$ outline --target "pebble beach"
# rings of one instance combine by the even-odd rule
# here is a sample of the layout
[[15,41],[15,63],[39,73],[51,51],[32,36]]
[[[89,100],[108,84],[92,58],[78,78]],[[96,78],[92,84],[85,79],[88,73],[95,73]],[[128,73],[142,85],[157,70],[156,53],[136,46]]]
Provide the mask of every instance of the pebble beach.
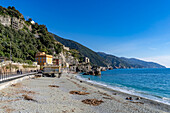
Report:
[[[75,74],[66,74],[61,76],[61,78],[39,77],[37,78],[35,77],[27,79],[12,85],[7,88],[0,90],[0,113],[168,113],[170,110],[170,106],[160,103],[145,99],[140,99],[136,100],[134,99],[138,98],[131,95],[126,94],[116,91],[111,91],[102,87],[99,87],[95,85],[87,83],[87,82],[76,79]],[[132,97],[134,100],[127,100],[126,97]]]

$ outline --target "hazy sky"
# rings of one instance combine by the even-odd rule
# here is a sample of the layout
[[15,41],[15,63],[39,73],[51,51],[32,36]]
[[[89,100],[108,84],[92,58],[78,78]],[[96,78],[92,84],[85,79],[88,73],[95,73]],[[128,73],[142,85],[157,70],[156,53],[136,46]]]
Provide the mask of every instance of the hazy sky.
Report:
[[131,57],[143,59],[149,61],[154,61],[164,65],[170,68],[170,0],[26,0],[0,0],[0,5],[4,7],[10,6],[14,6],[23,14],[25,18],[31,17],[32,19],[40,24],[45,24],[48,28],[49,31],[54,33],[62,37],[76,41],[86,46],[95,51],[99,51],[104,52],[118,56]]

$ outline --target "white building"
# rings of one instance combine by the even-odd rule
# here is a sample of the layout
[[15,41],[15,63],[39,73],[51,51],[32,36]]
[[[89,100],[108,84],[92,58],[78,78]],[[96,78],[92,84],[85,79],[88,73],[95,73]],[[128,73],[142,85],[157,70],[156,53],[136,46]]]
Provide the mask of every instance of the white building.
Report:
[[63,46],[63,49],[69,51],[70,50],[69,47],[67,47]]
[[89,63],[90,61],[91,60],[87,57],[85,57],[84,61],[85,59],[85,63]]
[[33,21],[33,20],[29,22],[34,25],[36,23]]

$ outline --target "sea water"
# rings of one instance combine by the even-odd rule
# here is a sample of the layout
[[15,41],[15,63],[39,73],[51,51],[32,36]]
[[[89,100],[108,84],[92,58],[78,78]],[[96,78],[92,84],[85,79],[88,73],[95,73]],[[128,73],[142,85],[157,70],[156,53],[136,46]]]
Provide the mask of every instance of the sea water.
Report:
[[[166,68],[161,68],[163,69],[117,69],[105,71],[102,72],[101,76],[83,75],[77,76],[80,78],[78,79],[83,79],[89,82],[90,82],[110,88],[116,90],[127,93],[143,97],[163,103],[170,105],[170,69]],[[87,79],[90,78],[90,80]]]

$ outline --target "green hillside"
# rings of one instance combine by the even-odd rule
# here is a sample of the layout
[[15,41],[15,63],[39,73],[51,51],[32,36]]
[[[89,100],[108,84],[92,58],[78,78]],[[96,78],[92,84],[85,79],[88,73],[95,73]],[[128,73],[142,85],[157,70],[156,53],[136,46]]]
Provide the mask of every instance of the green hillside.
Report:
[[132,68],[132,66],[126,62],[120,59],[120,58],[113,55],[106,54],[102,52],[98,52],[99,55],[105,59],[105,61],[108,65],[113,67],[114,68]]
[[39,38],[35,38],[33,34],[33,33],[30,32],[24,29],[22,30],[17,31],[11,28],[7,27],[4,26],[0,24],[0,56],[8,57],[9,59],[10,55],[10,42],[11,42],[12,60],[21,62],[28,61],[26,62],[34,61],[35,55],[38,51],[44,51],[48,54],[53,54],[54,51],[58,53],[60,53],[62,49],[62,45],[54,43],[56,42],[54,38],[46,31],[46,27],[37,24],[36,28],[34,29],[39,30]]
[[6,27],[1,24],[0,25],[0,56],[2,56],[10,58],[10,49],[11,47],[12,59],[14,61],[31,63],[34,59],[35,55],[38,51],[43,51],[54,56],[59,53],[63,51],[63,45],[70,48],[70,53],[76,58],[80,61],[83,61],[83,57],[89,57],[92,64],[92,65],[101,66],[111,66],[115,68],[163,68],[165,67],[155,63],[142,61],[141,60],[133,59],[120,58],[113,55],[109,55],[101,52],[97,53],[90,49],[74,41],[62,38],[54,34],[48,32],[48,31],[45,25],[39,25],[38,23],[32,24],[29,22],[33,19],[29,19],[30,21],[25,21],[24,17],[23,16],[19,11],[14,8],[16,7],[11,7],[5,8],[0,6],[0,15],[3,16],[9,15],[6,17],[15,17],[23,21],[24,21],[23,28],[19,30],[12,29],[11,26],[7,27]]
[[[24,62],[30,63],[35,60],[35,54],[39,51],[43,51],[47,53],[48,54],[54,55],[54,53],[60,53],[63,49],[63,45],[58,43],[55,42],[57,42],[51,34],[50,35],[45,25],[38,25],[38,23],[34,24],[34,25],[24,19],[22,14],[17,10],[16,11],[15,7],[11,7],[5,8],[0,6],[0,14],[1,16],[5,16],[7,15],[13,17],[18,17],[16,18],[21,19],[28,25],[24,25],[23,29],[17,30],[11,28],[11,26],[7,27],[1,24],[0,25],[0,56],[10,58],[10,47],[11,49],[11,53],[12,59],[13,61]],[[32,30],[29,30],[28,26],[32,26],[31,27]],[[35,35],[36,33],[36,37]]]
[[116,67],[121,68],[166,68],[166,67],[156,63],[152,62],[148,62],[140,60],[133,58],[117,57],[113,55],[107,54],[102,52],[98,52],[99,55],[104,58],[106,63],[111,66],[115,68],[118,68]]
[[130,64],[131,65],[139,65],[143,68],[166,68],[166,67],[161,65],[157,63],[152,62],[148,62],[137,59],[133,58],[127,58],[121,57],[122,60]]
[[97,53],[86,47],[74,41],[62,38],[54,34],[52,34],[57,41],[58,41],[67,47],[71,48],[69,49],[74,49],[78,50],[82,57],[83,56],[90,58],[90,60],[93,65],[102,66],[106,66],[106,65],[103,58],[97,54]]

